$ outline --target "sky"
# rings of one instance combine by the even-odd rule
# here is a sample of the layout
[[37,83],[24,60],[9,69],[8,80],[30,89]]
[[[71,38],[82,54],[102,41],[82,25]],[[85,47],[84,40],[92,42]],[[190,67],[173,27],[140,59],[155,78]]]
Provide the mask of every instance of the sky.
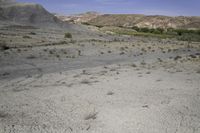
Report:
[[83,13],[89,11],[96,11],[100,13],[111,14],[139,14],[154,15],[158,15],[179,16],[200,16],[200,0],[16,0],[19,2],[37,3],[43,5],[49,12],[62,14],[66,15],[71,14]]

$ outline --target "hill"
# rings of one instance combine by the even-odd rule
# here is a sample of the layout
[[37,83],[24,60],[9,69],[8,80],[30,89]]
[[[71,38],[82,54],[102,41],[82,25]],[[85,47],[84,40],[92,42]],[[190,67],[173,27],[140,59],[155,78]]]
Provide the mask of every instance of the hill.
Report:
[[103,14],[105,15],[100,15],[93,19],[87,22],[88,24],[100,26],[109,26],[128,27],[132,27],[136,26],[142,28],[144,27],[149,28],[161,28],[166,29],[166,28],[185,29],[200,29],[200,17],[188,17],[182,16],[174,17],[157,15],[151,16],[142,15],[132,14]]
[[56,14],[54,15],[63,21],[67,22],[76,23],[84,23],[96,18],[99,16],[100,16],[100,14],[96,12],[86,12],[86,13],[71,15],[67,16]]
[[62,24],[62,21],[50,13],[40,5],[39,4],[27,3],[18,3],[13,0],[0,0],[0,20],[3,21],[10,21],[25,24],[30,24],[43,26],[59,24]]

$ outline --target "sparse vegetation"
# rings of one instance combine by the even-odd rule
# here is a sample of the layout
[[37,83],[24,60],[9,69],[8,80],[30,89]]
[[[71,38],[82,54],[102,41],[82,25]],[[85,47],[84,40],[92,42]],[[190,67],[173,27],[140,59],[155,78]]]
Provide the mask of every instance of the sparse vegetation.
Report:
[[[129,23],[130,19],[126,19],[127,23],[119,27],[108,25],[102,28],[98,28],[93,26],[83,26],[79,20],[74,20],[74,24],[66,24],[69,22],[60,22],[56,19],[57,13],[43,18],[41,14],[36,12],[42,8],[35,5],[32,9],[32,4],[20,6],[23,10],[17,10],[19,4],[12,4],[18,6],[14,9],[9,6],[9,11],[11,16],[22,16],[22,18],[15,19],[11,19],[16,21],[20,19],[24,20],[29,19],[28,14],[36,14],[36,17],[31,15],[30,21],[35,22],[30,25],[36,25],[39,29],[31,29],[27,27],[16,27],[8,28],[4,27],[16,22],[8,23],[10,20],[0,23],[0,94],[0,132],[24,133],[29,132],[33,133],[62,132],[72,133],[113,132],[119,132],[123,133],[130,132],[179,132],[183,131],[192,132],[198,132],[200,119],[199,105],[200,93],[199,78],[200,80],[200,42],[192,42],[200,36],[200,31],[175,29],[150,28],[131,27],[135,22]],[[167,27],[171,20],[166,22],[161,18],[158,22],[156,19],[150,20],[148,19],[144,20],[150,23],[141,23],[137,26],[162,27]],[[121,20],[115,19],[116,23]],[[26,12],[24,11],[28,9],[32,10]],[[197,29],[200,21],[196,25]],[[53,24],[58,22],[58,26]],[[181,23],[181,20],[175,23]],[[189,20],[184,23],[190,23]],[[140,21],[139,17],[136,21]]]
[[137,31],[133,29],[121,28],[119,29],[112,29],[111,31],[117,34],[121,35],[125,35],[140,36],[150,37],[165,38],[170,38],[174,37],[172,35],[164,34],[159,34],[159,32],[150,32],[151,30],[147,28],[142,28]]
[[192,41],[199,42],[200,40],[200,35],[196,33],[182,33],[176,38],[179,40],[191,42]]
[[128,28],[120,26],[121,27],[108,27],[102,28],[105,32],[109,31],[114,33],[116,34],[123,35],[140,36],[149,37],[166,38],[177,38],[178,40],[187,41],[194,41],[199,42],[200,40],[200,30],[195,30],[179,29],[167,28],[169,29],[155,28],[140,28],[135,26],[131,28]]

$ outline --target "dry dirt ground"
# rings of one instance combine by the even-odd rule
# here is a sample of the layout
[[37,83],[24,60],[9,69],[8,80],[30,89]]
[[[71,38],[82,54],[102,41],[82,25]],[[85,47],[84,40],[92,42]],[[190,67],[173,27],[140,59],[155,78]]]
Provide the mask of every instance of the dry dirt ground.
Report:
[[1,43],[0,60],[0,133],[200,133],[200,43],[190,42],[191,43],[173,40],[111,35],[102,34],[94,31],[72,32],[73,39],[65,39],[64,34],[67,30],[59,29],[45,29],[15,25],[11,26],[5,23],[0,26],[0,39]]

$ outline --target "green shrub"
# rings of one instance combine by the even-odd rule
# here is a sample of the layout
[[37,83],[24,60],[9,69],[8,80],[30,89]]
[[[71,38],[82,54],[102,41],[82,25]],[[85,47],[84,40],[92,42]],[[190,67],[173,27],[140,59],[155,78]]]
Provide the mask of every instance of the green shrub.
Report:
[[131,28],[135,30],[137,31],[140,31],[140,28],[136,26],[135,26]]
[[176,33],[175,29],[171,28],[168,28],[165,33],[171,35],[177,35],[177,31]]
[[164,30],[165,29],[159,28],[156,29],[156,30],[159,34],[163,34]]
[[174,31],[176,31],[179,36],[180,36],[187,33],[188,34],[196,34],[196,31],[194,30],[181,29],[177,29]]
[[143,32],[147,32],[151,31],[147,28],[140,28],[140,30],[138,31]]
[[[143,36],[157,37],[162,38],[177,38],[178,40],[187,41],[196,41],[200,42],[200,29],[198,30],[181,29],[167,28],[169,29],[157,28],[140,28],[136,26],[134,26],[130,29],[133,29],[133,31],[126,29],[122,28],[118,30],[113,30],[112,32],[119,34],[126,35]],[[135,32],[136,31],[138,32]]]
[[197,34],[200,35],[200,30],[197,30]]
[[155,33],[155,29],[149,29],[150,34],[151,33]]
[[199,42],[200,40],[200,35],[193,33],[185,33],[183,34],[182,32],[182,35],[177,37],[179,39],[177,40],[188,41],[194,41]]
[[67,32],[67,34],[66,32],[64,37],[67,38],[72,38],[72,34]]
[[159,30],[155,29],[154,29],[152,33],[155,34],[162,34]]

